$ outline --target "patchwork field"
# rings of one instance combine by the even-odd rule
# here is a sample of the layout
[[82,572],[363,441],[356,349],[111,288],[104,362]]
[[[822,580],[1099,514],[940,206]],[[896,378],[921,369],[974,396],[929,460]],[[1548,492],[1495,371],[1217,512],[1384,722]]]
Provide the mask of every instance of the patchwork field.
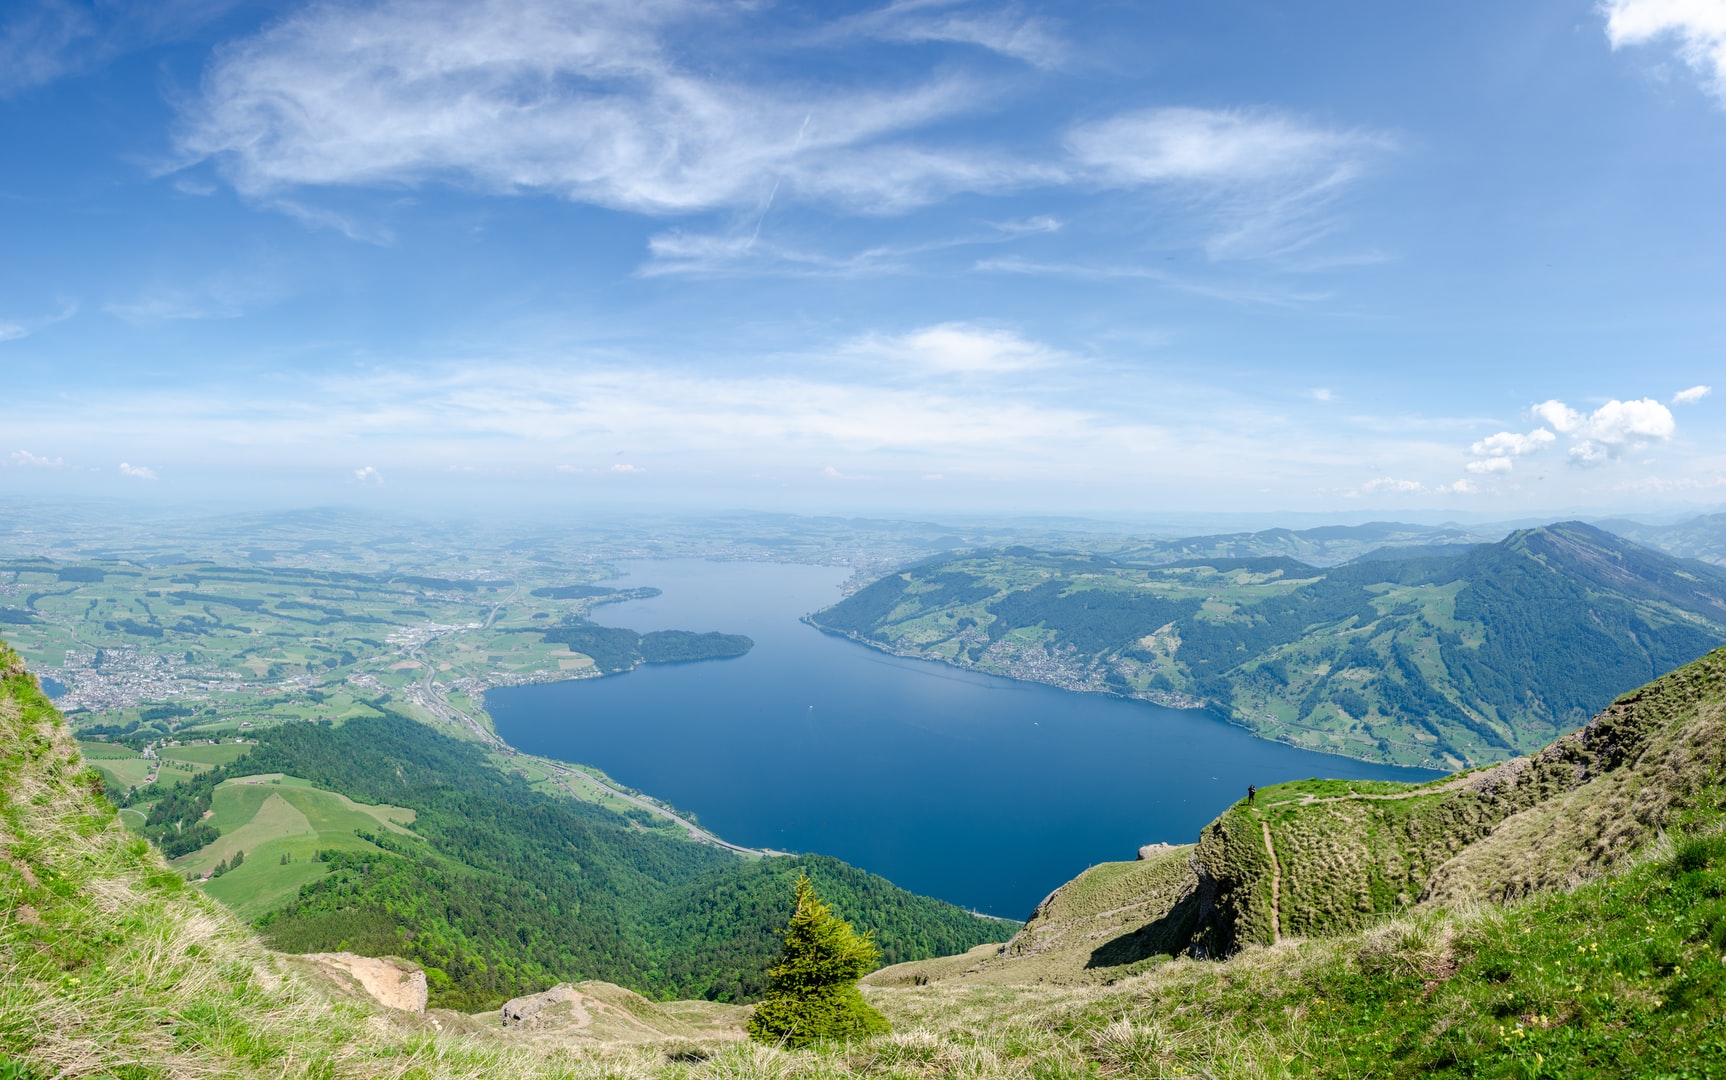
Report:
[[395,806],[361,804],[292,776],[269,774],[224,781],[215,790],[209,822],[221,831],[220,839],[171,864],[183,874],[207,875],[243,853],[241,864],[203,882],[204,890],[249,919],[278,907],[305,885],[326,874],[325,864],[315,859],[319,850],[377,850],[356,832],[409,834],[415,811]]

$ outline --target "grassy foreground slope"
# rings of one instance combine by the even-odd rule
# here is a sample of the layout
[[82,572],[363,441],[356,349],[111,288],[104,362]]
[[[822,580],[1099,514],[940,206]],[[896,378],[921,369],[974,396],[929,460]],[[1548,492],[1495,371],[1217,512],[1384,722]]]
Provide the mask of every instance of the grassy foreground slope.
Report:
[[[1557,837],[1561,855],[1526,883],[1530,893],[1503,903],[1457,902],[1441,891],[1360,931],[1259,945],[1245,939],[1230,960],[1096,955],[1121,935],[1086,935],[1106,924],[1134,934],[1158,922],[1164,894],[1179,890],[1184,848],[1133,865],[1097,868],[1056,893],[996,971],[1011,978],[976,979],[980,956],[902,966],[872,975],[868,996],[896,1025],[893,1035],[791,1053],[713,1037],[625,1045],[586,1039],[517,1039],[476,1019],[384,1012],[321,987],[190,888],[120,827],[53,711],[9,655],[0,653],[0,830],[0,1069],[17,1062],[38,1076],[582,1077],[747,1078],[1150,1077],[1726,1077],[1726,842],[1719,728],[1726,720],[1726,653],[1716,653],[1622,702],[1601,729],[1618,733],[1533,762],[1575,769],[1586,750],[1593,779],[1545,779],[1553,794],[1507,818],[1473,849],[1505,835],[1477,881],[1538,852],[1540,814],[1592,809]],[[1374,796],[1400,791],[1316,789],[1276,792],[1262,819]],[[1594,877],[1566,890],[1545,887],[1559,871]],[[1621,844],[1597,826],[1632,821]]]
[[1203,559],[1160,565],[1014,548],[936,560],[882,579],[810,619],[818,626],[894,652],[1061,686],[1215,709],[1259,735],[1324,752],[1448,771],[1526,753],[1577,727],[1617,695],[1726,642],[1726,571],[1661,554],[1578,522],[1516,532],[1499,543],[1385,551],[1327,570],[1287,558]]

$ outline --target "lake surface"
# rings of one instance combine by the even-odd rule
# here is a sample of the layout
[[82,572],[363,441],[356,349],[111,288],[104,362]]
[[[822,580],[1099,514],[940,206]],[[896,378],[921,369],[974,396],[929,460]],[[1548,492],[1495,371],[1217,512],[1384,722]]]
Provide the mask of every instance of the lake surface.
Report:
[[51,699],[56,699],[64,695],[67,689],[61,682],[53,678],[45,676],[38,676],[39,682],[45,695]]
[[628,563],[616,585],[660,587],[660,597],[595,608],[595,621],[642,631],[673,629],[745,633],[757,644],[738,659],[652,666],[612,677],[495,689],[485,699],[501,736],[524,751],[599,767],[617,780],[696,813],[701,823],[733,843],[832,855],[910,889],[992,914],[1024,919],[1046,894],[1094,863],[1135,858],[1138,846],[1155,841],[1186,843],[1251,785],[1314,777],[1420,780],[1436,775],[1303,751],[1254,737],[1210,715],[1016,681],[888,655],[811,628],[798,619],[841,598],[842,568],[667,560]]

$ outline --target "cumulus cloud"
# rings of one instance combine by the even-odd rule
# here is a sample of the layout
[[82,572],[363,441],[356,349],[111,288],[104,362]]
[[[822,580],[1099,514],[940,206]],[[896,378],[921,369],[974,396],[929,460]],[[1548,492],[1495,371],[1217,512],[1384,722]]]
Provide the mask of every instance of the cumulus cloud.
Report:
[[[1668,407],[1652,398],[1623,401],[1612,399],[1592,412],[1579,411],[1554,398],[1531,406],[1530,413],[1546,425],[1526,433],[1503,431],[1475,442],[1469,449],[1476,459],[1465,465],[1468,472],[1478,475],[1506,473],[1513,469],[1514,459],[1536,453],[1558,442],[1561,436],[1568,440],[1568,457],[1574,465],[1589,466],[1604,464],[1628,452],[1671,439],[1677,425]],[[1695,401],[1708,391],[1704,386],[1681,392],[1673,401]]]
[[1478,456],[1504,459],[1534,453],[1556,441],[1556,436],[1544,427],[1527,433],[1501,432],[1474,443],[1470,451]]
[[1586,466],[1602,464],[1630,451],[1670,439],[1675,431],[1675,421],[1668,407],[1650,397],[1631,401],[1610,400],[1592,413],[1579,412],[1556,400],[1550,400],[1534,406],[1533,412],[1573,441],[1568,452],[1573,463]]
[[21,467],[44,468],[65,468],[64,458],[50,458],[34,454],[30,451],[21,449],[10,453],[10,464]]
[[1402,494],[1418,493],[1424,490],[1424,486],[1420,481],[1387,477],[1374,478],[1361,486],[1364,493],[1373,494],[1381,493]]
[[373,466],[369,465],[353,470],[354,480],[361,484],[373,484],[381,486],[384,482],[381,472]]
[[1645,44],[1658,40],[1671,40],[1685,63],[1701,77],[1708,88],[1726,107],[1726,5],[1716,0],[1606,0],[1602,6],[1607,18],[1607,36],[1613,48]]
[[1475,494],[1479,492],[1478,486],[1472,481],[1466,478],[1460,478],[1452,483],[1438,486],[1433,490],[1445,494]]
[[135,465],[125,462],[121,462],[118,467],[120,473],[124,476],[147,481],[154,481],[158,479],[158,475],[154,469],[141,465]]
[[1711,393],[1712,388],[1708,385],[1698,385],[1678,392],[1671,398],[1671,405],[1685,405],[1697,403]]
[[1558,440],[1552,431],[1542,427],[1526,433],[1502,431],[1475,442],[1469,450],[1477,458],[1464,466],[1468,472],[1478,475],[1506,473],[1513,469],[1515,458],[1538,452]]

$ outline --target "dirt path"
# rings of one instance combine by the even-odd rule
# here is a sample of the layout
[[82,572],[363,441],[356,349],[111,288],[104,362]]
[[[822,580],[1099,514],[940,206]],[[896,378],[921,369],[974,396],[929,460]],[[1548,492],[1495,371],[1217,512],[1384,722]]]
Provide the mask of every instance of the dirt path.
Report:
[[1274,944],[1281,941],[1280,921],[1280,864],[1276,854],[1268,821],[1260,819],[1265,848],[1270,859],[1273,872],[1271,887],[1271,925]]

